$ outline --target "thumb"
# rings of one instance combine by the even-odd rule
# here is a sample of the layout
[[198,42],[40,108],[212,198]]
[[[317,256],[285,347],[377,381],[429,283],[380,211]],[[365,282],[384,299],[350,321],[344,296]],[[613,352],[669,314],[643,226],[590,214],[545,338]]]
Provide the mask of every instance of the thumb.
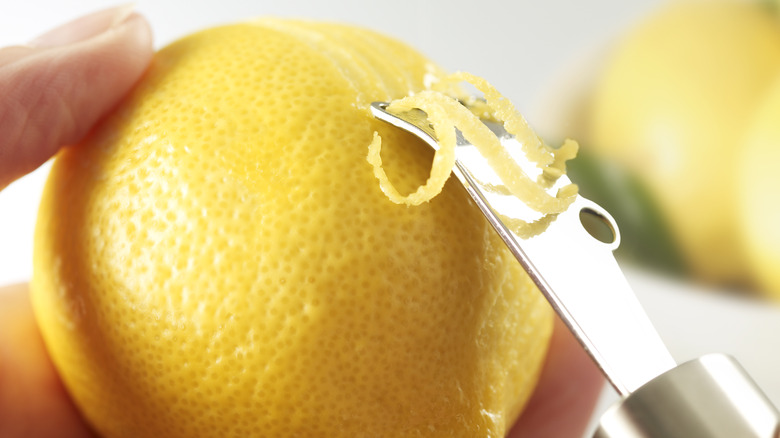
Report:
[[19,46],[0,49],[0,126],[0,190],[21,176],[35,169],[56,153],[61,146],[78,142],[101,117],[117,103],[143,73],[153,54],[151,31],[145,19],[126,6],[96,12],[78,19],[42,35],[27,46]]

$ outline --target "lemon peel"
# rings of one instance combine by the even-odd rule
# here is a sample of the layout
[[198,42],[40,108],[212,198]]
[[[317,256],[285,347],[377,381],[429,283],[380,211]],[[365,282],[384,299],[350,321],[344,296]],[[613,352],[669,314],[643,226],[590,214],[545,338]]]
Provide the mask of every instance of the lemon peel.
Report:
[[[425,112],[438,138],[439,148],[436,152],[428,181],[408,196],[401,195],[394,187],[382,169],[381,153],[381,138],[376,131],[369,147],[368,162],[372,165],[381,189],[391,201],[399,204],[416,205],[429,201],[440,193],[455,163],[455,127],[459,130],[466,139],[473,144],[496,173],[505,187],[503,191],[519,198],[530,208],[544,215],[554,215],[566,210],[577,196],[577,185],[571,184],[561,187],[554,197],[546,192],[565,172],[565,162],[577,155],[578,146],[575,141],[567,139],[559,149],[550,148],[538,137],[511,103],[483,78],[464,72],[457,72],[434,84],[435,89],[426,90],[391,102],[386,109],[392,113],[402,113],[417,109]],[[504,124],[505,129],[521,143],[522,151],[542,172],[534,181],[516,162],[494,133],[481,121],[480,117],[493,119]],[[463,104],[455,98],[439,90],[455,91],[453,85],[460,82],[467,82],[484,94],[484,102],[476,105]],[[512,219],[519,229],[528,222]],[[471,106],[476,107],[476,112],[471,110]]]

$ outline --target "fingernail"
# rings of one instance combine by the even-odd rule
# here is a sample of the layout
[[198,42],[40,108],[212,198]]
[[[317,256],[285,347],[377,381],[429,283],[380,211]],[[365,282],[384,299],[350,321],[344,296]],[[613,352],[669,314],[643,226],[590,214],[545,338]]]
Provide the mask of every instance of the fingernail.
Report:
[[63,46],[87,40],[103,33],[112,28],[119,26],[129,18],[133,13],[135,9],[135,3],[130,3],[92,13],[74,20],[47,32],[31,41],[28,45],[32,47],[44,48],[57,47]]

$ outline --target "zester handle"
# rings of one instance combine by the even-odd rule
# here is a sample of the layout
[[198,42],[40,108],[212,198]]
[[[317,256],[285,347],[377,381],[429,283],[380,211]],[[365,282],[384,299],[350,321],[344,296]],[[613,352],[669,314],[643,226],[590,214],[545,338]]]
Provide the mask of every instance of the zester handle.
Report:
[[650,381],[611,407],[602,417],[594,438],[780,438],[780,413],[736,360],[726,355],[712,354],[682,364]]

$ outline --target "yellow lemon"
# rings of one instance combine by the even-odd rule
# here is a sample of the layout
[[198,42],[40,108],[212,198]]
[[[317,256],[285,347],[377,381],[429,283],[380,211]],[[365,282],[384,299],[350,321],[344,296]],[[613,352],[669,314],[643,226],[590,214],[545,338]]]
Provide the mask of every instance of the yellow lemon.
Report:
[[753,273],[760,288],[776,299],[780,299],[780,173],[780,113],[780,81],[778,81],[759,108],[746,135],[745,146],[741,153],[739,172],[739,186],[740,203],[738,209],[741,218],[740,229]]
[[780,25],[768,7],[752,2],[715,1],[711,2],[674,2],[635,29],[621,42],[608,62],[595,92],[593,104],[590,146],[600,155],[612,158],[635,173],[657,203],[689,267],[697,277],[711,282],[732,283],[744,282],[747,270],[737,232],[737,206],[735,166],[747,122],[780,68]]
[[212,29],[185,38],[160,51],[137,89],[82,143],[61,152],[53,166],[42,201],[36,232],[33,302],[46,343],[68,389],[90,423],[105,437],[411,437],[501,437],[522,409],[537,380],[552,327],[552,311],[456,181],[448,181],[439,197],[418,207],[395,205],[382,193],[365,156],[375,130],[383,137],[383,163],[392,183],[407,193],[425,181],[433,155],[423,143],[373,119],[367,107],[371,101],[396,99],[425,87],[440,70],[406,45],[369,31],[335,24],[267,19]]

